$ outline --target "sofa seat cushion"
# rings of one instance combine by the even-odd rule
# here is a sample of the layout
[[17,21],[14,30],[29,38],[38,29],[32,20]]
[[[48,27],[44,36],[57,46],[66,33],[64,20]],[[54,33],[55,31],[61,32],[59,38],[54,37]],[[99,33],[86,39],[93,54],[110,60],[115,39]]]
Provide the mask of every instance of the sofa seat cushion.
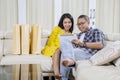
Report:
[[82,61],[78,61],[76,67],[76,72],[77,76],[76,74],[76,80],[120,80],[120,69],[112,65],[97,66],[93,66],[91,62],[89,60],[86,60]]
[[1,64],[0,62],[1,65],[6,65],[19,64],[40,64],[42,69],[42,71],[48,71],[46,72],[51,71],[49,72],[53,71],[52,68],[52,59],[53,58],[42,55],[6,55],[8,56],[4,56],[1,60]]

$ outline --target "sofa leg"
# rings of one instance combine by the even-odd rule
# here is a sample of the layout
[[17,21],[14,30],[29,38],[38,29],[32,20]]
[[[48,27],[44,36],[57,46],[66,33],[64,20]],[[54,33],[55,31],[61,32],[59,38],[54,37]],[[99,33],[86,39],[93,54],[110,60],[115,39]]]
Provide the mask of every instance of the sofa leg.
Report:
[[52,76],[49,76],[49,80],[52,80]]

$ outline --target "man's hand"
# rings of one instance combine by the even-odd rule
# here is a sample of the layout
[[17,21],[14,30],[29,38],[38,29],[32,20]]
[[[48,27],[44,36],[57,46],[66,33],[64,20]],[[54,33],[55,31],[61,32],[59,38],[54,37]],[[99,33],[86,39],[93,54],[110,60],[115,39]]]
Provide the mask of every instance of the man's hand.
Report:
[[84,44],[77,39],[73,39],[72,42],[73,43],[79,46],[84,46],[82,45]]

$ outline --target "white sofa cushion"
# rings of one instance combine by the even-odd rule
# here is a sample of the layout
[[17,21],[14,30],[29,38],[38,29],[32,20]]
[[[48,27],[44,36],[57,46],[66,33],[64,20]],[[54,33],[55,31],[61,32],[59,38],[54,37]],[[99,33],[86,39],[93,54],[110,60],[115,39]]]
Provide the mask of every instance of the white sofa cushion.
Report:
[[3,42],[4,34],[1,30],[0,33],[0,61],[3,55]]
[[5,39],[4,42],[4,55],[8,55],[13,54],[13,40],[11,39]]
[[93,64],[94,65],[100,65],[108,63],[113,60],[117,59],[120,55],[120,41],[117,41],[113,43],[113,44],[105,46],[103,49],[99,51],[94,55],[90,58],[90,60]]
[[41,32],[42,39],[44,36],[45,38],[49,36],[51,32],[50,30],[42,29]]
[[4,42],[4,55],[8,55],[13,53],[13,32],[11,31],[6,31],[4,34],[5,39]]
[[13,38],[13,32],[11,31],[6,31],[4,34],[4,38],[11,39]]
[[0,31],[0,39],[4,38],[4,32],[2,31]]
[[0,61],[3,55],[3,40],[0,40]]
[[112,41],[120,40],[120,34],[118,33],[106,33],[105,36],[105,40]]
[[119,69],[112,65],[97,66],[93,66],[91,62],[89,60],[86,60],[82,61],[78,61],[76,65],[76,80],[120,80],[120,69]]

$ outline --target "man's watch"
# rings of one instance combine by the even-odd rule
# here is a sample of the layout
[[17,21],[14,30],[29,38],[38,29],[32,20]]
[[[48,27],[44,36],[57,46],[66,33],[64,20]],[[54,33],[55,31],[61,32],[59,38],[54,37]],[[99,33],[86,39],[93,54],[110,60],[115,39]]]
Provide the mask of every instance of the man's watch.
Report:
[[83,42],[83,46],[81,47],[86,47],[86,42]]

